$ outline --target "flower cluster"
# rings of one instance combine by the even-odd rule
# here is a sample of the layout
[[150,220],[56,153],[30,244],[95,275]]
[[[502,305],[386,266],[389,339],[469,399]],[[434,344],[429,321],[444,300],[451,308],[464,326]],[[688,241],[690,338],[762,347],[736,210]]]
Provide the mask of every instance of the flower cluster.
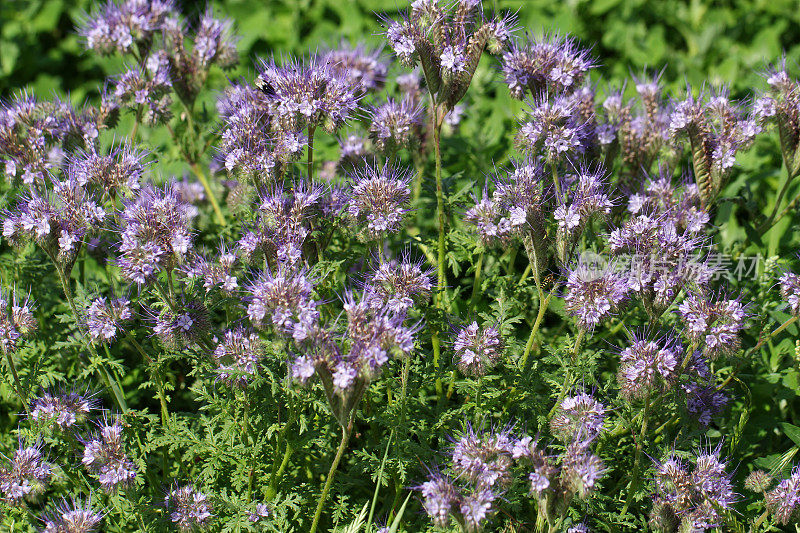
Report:
[[377,149],[387,154],[393,154],[399,149],[409,147],[410,143],[420,137],[419,129],[421,122],[421,107],[406,99],[398,101],[390,99],[385,103],[372,109],[370,117],[371,122],[370,131],[370,137]]
[[480,328],[477,322],[473,321],[472,323],[460,329],[457,333],[453,345],[456,365],[463,374],[477,378],[483,376],[495,366],[497,365],[501,358],[503,350],[503,343],[498,329],[492,327]]
[[30,412],[30,418],[38,424],[46,425],[52,424],[58,429],[63,431],[70,428],[83,421],[96,406],[92,397],[73,391],[59,394],[45,393],[33,400]]
[[710,359],[715,359],[722,355],[729,355],[738,351],[741,343],[738,333],[744,328],[746,315],[744,305],[737,299],[711,298],[698,294],[689,294],[678,307],[678,312],[686,325],[685,333],[691,342],[698,343],[703,342],[705,356]]
[[318,303],[312,298],[313,286],[303,271],[294,272],[287,268],[281,268],[274,274],[266,270],[247,287],[248,301],[247,312],[251,322],[258,327],[263,327],[267,319],[276,327],[278,332],[291,336],[295,341],[302,341],[313,331],[319,318]]
[[658,393],[670,390],[674,385],[678,376],[678,368],[683,358],[680,343],[676,339],[669,337],[651,340],[643,336],[634,335],[631,345],[622,350],[620,357],[620,364],[617,379],[621,394],[627,398],[646,398]]
[[104,155],[96,150],[91,150],[77,153],[69,162],[67,169],[69,176],[80,185],[94,184],[113,197],[118,194],[129,195],[139,190],[148,165],[145,161],[147,153],[131,145],[121,144],[112,148]]
[[792,314],[796,315],[800,314],[800,277],[790,271],[784,273],[780,278],[780,289],[782,298],[787,302]]
[[413,306],[415,301],[421,303],[425,301],[430,297],[432,289],[431,271],[424,268],[421,262],[412,262],[405,257],[400,261],[395,260],[382,262],[371,275],[365,287],[365,297],[373,308],[388,307],[392,312],[399,313],[405,312]]
[[407,170],[387,164],[381,165],[367,165],[352,176],[352,186],[348,208],[348,214],[365,238],[372,240],[379,239],[399,229],[410,200],[410,176]]
[[30,446],[26,447],[20,444],[19,448],[15,451],[13,457],[4,465],[0,469],[0,494],[4,500],[12,504],[20,504],[24,499],[33,500],[46,490],[52,474],[52,466],[45,461],[38,446]]
[[16,292],[12,293],[10,298],[4,291],[0,290],[0,347],[4,353],[14,352],[16,349],[20,340],[34,331],[39,324],[33,314],[33,305],[28,296],[23,302],[17,298]]
[[765,493],[764,500],[767,508],[774,518],[777,523],[785,525],[797,520],[800,516],[800,469],[795,467],[788,478],[782,480],[772,489]]
[[702,530],[721,526],[723,513],[730,508],[737,499],[731,483],[730,476],[726,471],[727,463],[720,458],[720,446],[713,450],[699,452],[694,459],[694,468],[672,452],[664,461],[656,463],[656,491],[654,498],[651,526],[661,531],[674,531],[676,523],[679,530]]
[[97,476],[102,488],[107,491],[111,491],[130,486],[136,477],[137,473],[137,467],[129,458],[125,452],[125,447],[123,439],[123,428],[119,420],[113,420],[109,422],[104,422],[99,425],[99,433],[90,439],[84,442],[84,448],[81,462],[92,473]]
[[264,346],[257,333],[247,331],[242,328],[226,331],[223,341],[219,343],[214,351],[214,359],[218,364],[217,373],[220,380],[231,385],[245,386],[256,373],[257,367],[264,354]]
[[207,525],[213,516],[211,511],[212,507],[205,494],[199,491],[189,484],[185,486],[177,486],[170,491],[165,498],[165,503],[169,512],[169,517],[172,523],[182,532],[190,532]]
[[108,2],[85,20],[79,32],[86,40],[86,47],[100,54],[127,53],[141,52],[159,31],[163,29],[168,18],[177,16],[173,0],[126,0],[120,3]]
[[103,519],[103,513],[93,510],[90,500],[84,502],[74,499],[70,501],[64,499],[56,506],[55,510],[45,516],[43,520],[44,526],[43,533],[92,533],[96,531]]
[[625,273],[619,272],[614,264],[606,265],[587,262],[583,256],[573,269],[569,272],[566,283],[567,293],[565,297],[565,307],[572,316],[576,317],[578,326],[585,330],[592,330],[607,315],[619,308],[628,295],[631,287],[630,279]]
[[113,340],[116,336],[120,327],[120,323],[130,319],[132,315],[130,307],[130,301],[126,298],[121,298],[110,300],[104,297],[100,297],[92,301],[86,312],[86,323],[89,334],[93,341],[107,342]]

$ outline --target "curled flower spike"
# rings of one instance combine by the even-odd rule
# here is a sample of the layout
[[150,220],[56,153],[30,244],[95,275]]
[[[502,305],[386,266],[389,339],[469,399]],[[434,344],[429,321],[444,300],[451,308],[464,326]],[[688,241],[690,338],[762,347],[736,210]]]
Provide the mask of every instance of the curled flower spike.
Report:
[[629,399],[638,398],[638,399],[669,390],[673,387],[677,378],[678,367],[683,358],[681,347],[678,341],[669,337],[656,340],[649,340],[645,337],[634,334],[631,345],[622,350],[617,378],[621,394]]
[[7,459],[0,468],[0,494],[3,500],[12,505],[20,504],[25,500],[33,501],[46,490],[52,475],[52,466],[44,461],[38,445],[25,447],[21,443],[11,458]]
[[131,145],[122,144],[110,150],[106,155],[99,154],[95,151],[79,152],[70,160],[67,169],[69,176],[82,186],[89,184],[99,185],[103,190],[113,196],[119,193],[127,196],[139,190],[141,186],[140,184],[149,164],[145,160],[147,153]]
[[306,339],[319,320],[318,303],[312,298],[313,286],[303,271],[294,272],[287,268],[282,268],[275,274],[265,271],[247,287],[247,313],[252,323],[258,327],[263,327],[267,318],[282,333],[289,335],[298,342]]
[[190,532],[207,525],[213,517],[211,504],[206,495],[196,489],[192,485],[180,486],[176,485],[168,494],[165,498],[165,503],[170,514],[169,515],[171,521],[181,532]]
[[597,400],[589,394],[583,392],[563,399],[550,423],[552,434],[563,442],[580,441],[585,443],[593,440],[599,434],[602,429],[606,414],[606,408]]
[[450,479],[440,474],[436,474],[432,473],[428,480],[415,489],[420,491],[423,498],[423,508],[432,520],[435,526],[443,528],[449,526],[451,511],[458,502],[460,496],[458,490]]
[[587,50],[580,48],[573,38],[553,34],[537,39],[513,42],[509,50],[501,56],[501,69],[512,96],[521,100],[525,95],[536,96],[544,92],[557,93],[570,93],[581,86],[588,70],[595,66],[590,58]]
[[209,320],[208,311],[202,301],[184,299],[172,308],[166,308],[159,312],[151,311],[150,316],[153,323],[153,332],[166,347],[173,349],[180,349],[198,342],[203,342],[207,337],[209,329]]
[[120,217],[121,221],[119,250],[121,255],[118,261],[124,277],[141,285],[147,283],[162,270],[171,270],[181,264],[192,246],[193,236],[190,227],[191,206],[183,202],[173,186],[167,185],[164,189],[146,188],[141,191],[138,196],[127,202]]
[[661,531],[672,531],[676,523],[681,530],[716,527],[723,523],[723,512],[731,508],[737,499],[731,483],[730,476],[726,471],[727,463],[720,459],[721,444],[714,449],[700,452],[696,454],[693,468],[672,453],[662,462],[656,462],[656,491],[654,495],[653,512],[651,524]]
[[566,285],[568,291],[565,297],[565,307],[571,315],[577,318],[578,326],[586,330],[592,330],[608,314],[617,309],[627,296],[630,289],[630,283],[627,277],[616,271],[615,265],[590,265],[583,257],[573,270],[569,272]]
[[800,314],[800,277],[792,272],[790,271],[783,274],[780,278],[780,289],[782,298],[787,302],[792,314],[796,315]]
[[400,229],[404,215],[407,211],[410,198],[410,174],[408,170],[386,163],[382,166],[370,164],[359,170],[351,177],[352,183],[348,213],[353,221],[359,228],[365,238],[372,240],[379,239]]
[[362,44],[351,47],[342,42],[338,48],[322,53],[322,60],[330,66],[335,75],[345,78],[351,84],[356,88],[358,93],[363,94],[377,91],[383,87],[390,66],[381,56],[381,48],[370,49]]
[[800,170],[800,83],[788,73],[785,57],[778,64],[769,68],[765,74],[768,89],[766,93],[756,99],[753,104],[752,112],[755,119],[760,125],[776,124],[780,138],[780,147],[785,164],[790,176],[797,176]]
[[462,373],[468,376],[477,377],[483,376],[500,361],[503,350],[503,342],[498,329],[492,327],[480,328],[476,321],[459,330],[453,343],[453,347],[455,354],[456,363]]
[[737,299],[730,299],[718,298],[710,299],[705,295],[690,293],[678,307],[678,311],[685,325],[685,336],[694,343],[704,342],[704,355],[708,358],[713,360],[722,355],[729,355],[738,351],[741,343],[738,333],[744,328],[746,315],[744,305]]
[[117,3],[109,1],[94,13],[85,17],[78,32],[85,40],[86,48],[104,55],[111,54],[115,52],[124,54],[133,53],[140,46],[150,41],[156,33],[163,29],[168,18],[176,17],[177,13],[173,0],[127,0]]
[[93,510],[90,500],[83,501],[74,499],[70,501],[62,499],[60,503],[56,505],[55,510],[46,515],[43,519],[44,525],[43,533],[93,533],[97,531],[103,518],[103,513]]
[[16,290],[10,296],[0,289],[0,347],[4,353],[14,352],[22,339],[37,329],[38,323],[33,314],[34,305],[27,296],[24,301],[18,299]]
[[230,385],[246,386],[255,374],[259,363],[265,353],[263,343],[257,333],[247,331],[242,328],[226,331],[223,341],[218,344],[213,354],[214,358],[218,365],[217,372],[219,379]]
[[112,94],[116,104],[121,108],[133,109],[138,112],[145,111],[141,114],[144,123],[150,126],[165,123],[171,116],[170,108],[172,101],[170,95],[173,89],[168,56],[164,51],[158,51],[149,58],[145,69],[134,67],[122,73],[114,82],[114,88]]
[[279,67],[274,60],[262,63],[256,85],[266,96],[269,102],[273,118],[283,131],[296,133],[306,129],[312,130],[317,127],[322,127],[331,134],[343,126],[356,111],[360,97],[357,83],[336,69],[333,64],[319,58],[313,57],[307,60],[296,60]]
[[120,323],[130,319],[132,315],[130,308],[130,301],[126,298],[115,299],[110,301],[104,297],[100,297],[92,301],[86,312],[86,325],[90,336],[93,341],[109,342],[115,338],[120,328]]
[[394,260],[381,263],[369,279],[365,288],[365,297],[373,308],[380,308],[387,306],[392,312],[402,313],[412,307],[415,301],[421,302],[426,300],[430,297],[433,285],[431,277],[432,269],[423,269],[423,262],[411,262],[407,256],[398,261]]
[[238,279],[234,272],[234,268],[238,260],[236,254],[229,249],[223,241],[220,245],[217,257],[215,261],[210,261],[203,257],[198,255],[188,262],[183,271],[187,277],[191,279],[198,278],[202,281],[203,286],[206,291],[212,291],[215,287],[219,287],[225,294],[232,295],[238,289],[239,285]]
[[33,400],[30,412],[30,417],[35,423],[44,426],[53,424],[54,428],[63,431],[68,429],[85,420],[91,411],[97,407],[97,401],[90,395],[74,391],[59,393],[45,393]]
[[499,488],[506,489],[512,481],[511,468],[513,464],[513,456],[515,441],[511,436],[509,430],[501,429],[486,431],[476,431],[472,426],[468,426],[461,436],[456,439],[452,452],[452,467],[457,478],[462,478],[475,486],[477,491]]
[[[770,474],[762,470],[754,470],[745,478],[744,485],[745,489],[757,493],[766,493],[769,488],[773,483],[773,479]],[[785,498],[781,498],[782,501]]]
[[[777,523],[785,525],[795,521],[800,517],[800,469],[795,465],[789,477],[780,481],[777,486],[765,494],[765,504],[768,510],[772,515]],[[759,483],[761,489],[765,483]]]
[[83,454],[81,462],[92,473],[97,476],[102,488],[108,492],[123,488],[130,487],[137,475],[137,467],[129,458],[125,452],[125,446],[123,438],[123,428],[119,420],[103,421],[99,426],[99,432],[93,437],[85,441]]
[[515,141],[522,152],[533,159],[540,155],[549,162],[555,162],[582,154],[585,150],[584,141],[588,135],[587,123],[581,115],[577,100],[566,96],[557,96],[551,100],[544,95],[529,103],[529,119],[521,125]]
[[421,125],[421,107],[417,104],[412,104],[410,100],[403,99],[398,102],[390,99],[384,104],[372,108],[371,114],[370,137],[377,149],[387,154],[392,154],[402,148],[407,148],[413,140],[420,138],[419,129]]
[[258,183],[265,178],[270,182],[275,177],[276,159],[282,157],[277,152],[274,133],[275,126],[271,115],[274,105],[263,92],[251,86],[240,83],[233,83],[217,101],[217,109],[222,120],[222,130],[219,151],[221,162],[228,173],[242,179]]

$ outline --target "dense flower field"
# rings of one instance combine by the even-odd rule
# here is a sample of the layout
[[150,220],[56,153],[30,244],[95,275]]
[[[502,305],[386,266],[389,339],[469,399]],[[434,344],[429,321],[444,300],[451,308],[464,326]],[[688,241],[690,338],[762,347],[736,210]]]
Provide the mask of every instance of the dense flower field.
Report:
[[[143,531],[538,532],[635,531],[782,531],[800,520],[800,427],[795,425],[800,371],[800,278],[793,250],[800,198],[800,70],[778,57],[764,58],[761,83],[740,99],[713,83],[666,92],[661,71],[643,72],[620,84],[602,82],[602,57],[568,35],[521,27],[519,13],[484,9],[479,0],[416,0],[406,9],[374,16],[384,48],[342,41],[295,58],[279,52],[255,59],[249,77],[225,77],[239,62],[237,23],[212,10],[187,18],[172,0],[125,0],[95,6],[76,30],[87,53],[124,59],[85,106],[21,89],[0,106],[1,245],[0,522],[4,530],[59,533]],[[508,113],[514,129],[498,129],[495,113]]]

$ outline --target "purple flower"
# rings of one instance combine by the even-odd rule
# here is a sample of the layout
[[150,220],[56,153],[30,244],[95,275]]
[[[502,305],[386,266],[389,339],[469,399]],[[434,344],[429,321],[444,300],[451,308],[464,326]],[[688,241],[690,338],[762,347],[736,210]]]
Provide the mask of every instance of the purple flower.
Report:
[[647,397],[653,394],[666,391],[672,388],[677,378],[678,366],[683,358],[681,347],[678,341],[669,337],[656,340],[649,340],[634,334],[631,345],[622,350],[617,378],[621,394],[629,399]]
[[594,170],[583,168],[572,178],[574,185],[569,195],[569,202],[560,204],[555,210],[554,215],[561,230],[570,235],[574,236],[580,234],[587,223],[593,215],[600,213],[608,214],[613,204],[604,189],[605,172],[600,167]]
[[171,0],[127,0],[117,3],[109,1],[95,12],[84,20],[79,29],[79,34],[86,39],[86,47],[104,55],[116,52],[125,54],[134,52],[139,44],[143,44],[150,41],[156,32],[160,31],[164,26],[166,19],[177,16],[174,4]]
[[44,528],[42,533],[92,533],[96,531],[103,518],[103,514],[92,510],[91,501],[82,502],[73,498],[70,502],[63,498],[54,511],[43,517]]
[[355,87],[360,94],[377,91],[382,87],[385,81],[389,66],[381,57],[381,49],[369,49],[361,43],[352,48],[344,42],[336,49],[325,52],[322,56],[323,61],[329,64],[335,75],[343,78]]
[[453,343],[453,347],[455,354],[456,363],[462,373],[476,378],[484,375],[496,365],[501,360],[503,349],[503,342],[498,329],[491,327],[481,329],[474,320],[471,324],[459,330]]
[[461,502],[460,507],[460,512],[465,524],[467,532],[474,532],[481,531],[487,518],[493,513],[493,503],[496,496],[490,489],[484,489],[472,494],[464,497]]
[[420,302],[425,301],[430,297],[433,284],[431,278],[431,270],[422,268],[422,262],[412,262],[405,257],[399,262],[395,260],[381,263],[369,279],[365,288],[365,296],[373,308],[381,308],[386,306],[395,313],[400,313],[404,312],[413,306],[415,300]]
[[119,264],[124,277],[141,285],[147,283],[162,270],[171,270],[180,264],[186,256],[192,246],[193,236],[189,226],[191,206],[182,201],[174,187],[168,185],[162,190],[149,187],[141,190],[138,196],[127,202],[121,216],[121,226],[119,230],[121,239],[119,246],[120,253]]
[[150,318],[153,323],[153,332],[166,347],[173,349],[180,349],[207,338],[209,327],[208,311],[201,301],[182,299],[179,303],[170,308],[163,309],[159,312],[150,310]]
[[33,304],[28,296],[23,300],[19,299],[15,290],[10,296],[0,289],[0,326],[0,347],[3,352],[14,352],[22,339],[31,333],[38,327],[38,323],[33,314]]
[[559,405],[555,415],[550,423],[551,430],[554,436],[563,442],[569,442],[576,441],[586,443],[590,442],[601,432],[606,414],[606,409],[602,404],[590,395],[582,392],[564,399]]
[[542,156],[549,162],[556,162],[568,157],[582,154],[585,149],[584,140],[587,135],[587,127],[579,112],[579,107],[576,99],[565,96],[558,96],[551,100],[543,96],[530,102],[528,115],[529,119],[521,125],[515,141],[523,153],[532,158]]
[[274,106],[263,92],[251,86],[239,83],[235,83],[227,88],[216,104],[223,123],[219,150],[221,161],[227,171],[248,178],[264,177],[271,178],[276,166],[277,148],[274,143],[273,133],[274,127],[271,112]]
[[287,268],[281,268],[275,275],[266,270],[247,287],[248,303],[247,312],[251,322],[258,327],[263,327],[268,319],[282,333],[289,335],[297,341],[305,340],[317,324],[319,317],[316,301],[312,298],[313,286],[303,271],[294,272]]
[[30,412],[30,419],[41,425],[53,424],[55,428],[63,431],[70,428],[86,419],[91,410],[96,408],[96,402],[91,396],[72,391],[58,394],[45,393],[33,400]]
[[582,500],[595,488],[597,482],[607,470],[599,457],[589,452],[584,442],[577,440],[568,444],[562,459],[561,474],[562,482],[570,492],[578,495]]
[[126,298],[120,298],[109,301],[104,297],[99,297],[92,302],[86,312],[86,322],[89,334],[93,341],[109,342],[115,338],[120,327],[120,323],[131,318],[130,301]]
[[93,150],[76,154],[69,162],[67,169],[69,176],[80,185],[95,184],[100,186],[106,192],[112,195],[119,193],[128,195],[140,189],[140,185],[148,165],[145,161],[147,153],[127,144],[121,144],[111,149],[108,154],[102,155]]
[[553,93],[569,93],[581,86],[588,70],[594,67],[587,50],[581,49],[573,38],[547,34],[541,39],[513,43],[508,51],[502,55],[501,66],[505,80],[514,98],[521,99],[527,94],[534,96],[549,90]]
[[224,340],[220,342],[214,351],[214,358],[218,365],[217,372],[220,379],[230,385],[246,386],[255,374],[260,361],[264,355],[263,343],[257,333],[245,331],[242,327],[234,330],[230,330],[225,333]]
[[566,286],[568,291],[565,297],[565,307],[569,313],[577,318],[578,327],[588,330],[593,329],[605,316],[618,308],[628,294],[630,287],[628,278],[617,272],[612,264],[598,270],[597,265],[591,265],[581,261],[576,266],[568,275]]
[[415,489],[420,491],[424,499],[423,503],[423,507],[432,520],[435,526],[440,527],[445,527],[449,524],[451,511],[458,502],[460,496],[457,489],[450,479],[440,474],[432,473],[428,481],[425,482]]
[[190,532],[207,525],[213,515],[211,511],[211,505],[205,494],[197,490],[191,485],[187,485],[181,487],[177,486],[171,490],[165,498],[165,503],[169,511],[169,517],[173,524],[182,532]]
[[727,469],[727,463],[720,459],[721,444],[713,450],[703,451],[696,454],[694,469],[690,470],[690,465],[683,462],[672,452],[663,462],[656,463],[656,492],[654,496],[654,515],[667,517],[671,515],[676,519],[682,530],[702,530],[720,526],[723,522],[722,512],[731,508],[736,499]]
[[44,461],[38,445],[24,447],[21,443],[11,459],[0,467],[0,494],[3,500],[12,505],[20,504],[25,499],[33,501],[46,490],[52,474],[52,466]]
[[800,468],[794,467],[789,478],[780,481],[777,486],[765,494],[765,504],[768,510],[773,516],[775,521],[780,524],[785,525],[797,520],[800,515]]
[[792,314],[796,315],[800,314],[800,277],[789,270],[780,277],[780,289],[782,297],[788,304]]
[[99,426],[99,432],[95,436],[84,442],[84,449],[81,462],[90,472],[97,476],[102,488],[107,491],[113,491],[119,488],[126,488],[132,484],[137,474],[137,467],[129,458],[125,452],[125,447],[123,437],[123,428],[119,420],[104,421]]
[[688,295],[678,307],[678,311],[685,325],[684,333],[688,339],[694,343],[704,342],[704,355],[710,359],[715,359],[722,355],[729,355],[738,351],[741,343],[738,333],[745,327],[745,308],[738,299],[710,298],[706,295],[692,294]]
[[352,183],[348,213],[353,221],[364,233],[368,239],[374,240],[399,230],[410,199],[410,178],[408,170],[386,164],[382,166],[369,164],[363,169],[358,171],[351,177]]
[[452,452],[452,468],[457,478],[463,479],[476,487],[476,491],[498,488],[506,489],[512,481],[512,475],[513,455],[515,443],[508,430],[502,429],[476,432],[472,426],[468,426],[461,436],[456,440]]
[[199,69],[208,69],[211,64],[215,64],[224,69],[231,68],[238,63],[238,54],[236,46],[237,39],[233,30],[233,22],[228,19],[215,19],[212,8],[208,7],[200,18],[194,38],[193,56]]
[[371,121],[370,128],[370,137],[377,149],[388,154],[393,154],[399,149],[408,147],[411,142],[419,138],[419,129],[421,125],[421,107],[406,99],[398,101],[390,99],[385,103],[372,108],[370,116]]

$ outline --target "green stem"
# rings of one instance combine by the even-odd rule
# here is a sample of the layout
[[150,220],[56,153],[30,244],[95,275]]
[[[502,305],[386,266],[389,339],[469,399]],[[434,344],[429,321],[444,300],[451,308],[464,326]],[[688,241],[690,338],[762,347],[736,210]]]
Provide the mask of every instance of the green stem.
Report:
[[313,159],[314,141],[315,129],[313,126],[309,128],[308,142],[307,159],[308,184],[313,183],[313,165],[314,157]]
[[437,296],[436,301],[438,309],[443,309],[446,280],[445,264],[446,244],[445,236],[446,226],[444,203],[444,196],[442,180],[441,144],[441,125],[438,117],[439,113],[435,107],[434,114],[434,143],[436,168],[435,172],[436,182],[436,190],[438,221],[438,245],[437,268]]
[[[112,379],[108,371],[100,359],[98,353],[90,340],[87,345],[91,354],[98,362],[98,371],[106,385],[111,391],[114,398],[118,406],[124,414],[129,410],[119,383]],[[81,325],[80,316],[76,307],[67,275],[56,261],[54,260],[55,265],[63,291],[73,314],[78,329],[82,337],[86,338],[86,333]]]
[[204,188],[207,196],[212,206],[218,223],[223,227],[227,225],[227,223],[215,196],[212,190],[209,182],[205,174],[196,162],[189,162],[189,166]]
[[[169,428],[169,412],[164,387],[164,382],[159,370],[157,368],[154,375],[156,381],[157,391],[161,408],[162,427]],[[146,352],[138,341],[128,332],[126,336],[127,339],[148,363],[155,366],[155,362]],[[108,349],[106,345],[106,350]]]
[[[548,419],[552,417],[559,406],[566,396],[567,392],[572,387],[573,375],[571,367],[568,371],[561,388],[561,390],[555,404],[551,409],[548,415]],[[583,337],[585,333],[584,329],[580,328],[576,336],[573,351],[571,358],[571,364],[574,365],[576,361]]]
[[533,346],[535,337],[541,324],[542,320],[549,305],[551,298],[554,295],[555,287],[542,302],[541,298],[542,294],[540,293],[539,307],[536,319],[533,326],[522,357],[520,361],[520,367],[523,369],[527,369],[527,362]]
[[648,393],[645,402],[641,430],[636,443],[636,448],[632,475],[628,490],[626,501],[619,516],[624,516],[627,512],[633,499],[634,494],[638,486],[638,477],[641,464],[641,460],[644,441],[648,427],[650,406],[650,397]]
[[781,203],[784,197],[794,180],[795,176],[791,175],[791,171],[787,165],[787,173],[786,180],[783,186],[780,190],[777,196],[771,213],[767,220],[758,228],[758,232],[761,233],[772,227],[779,209]]
[[318,527],[323,508],[326,500],[335,474],[344,452],[347,447],[352,431],[355,420],[351,417],[347,426],[342,428],[342,437],[335,456],[330,468],[321,494],[317,505],[311,528],[309,533],[315,533]]
[[25,392],[21,384],[11,352],[5,349],[4,350],[8,366],[13,378],[14,388],[16,393],[22,401],[25,409],[28,410],[28,396]]
[[475,269],[474,279],[471,298],[470,303],[470,310],[474,312],[480,290],[482,271],[482,265],[484,257],[484,251],[482,250],[479,255],[479,257]]
[[560,182],[557,169],[557,165],[556,161],[551,161],[551,171],[553,183],[556,191],[557,197],[557,203],[560,205],[563,201]]

